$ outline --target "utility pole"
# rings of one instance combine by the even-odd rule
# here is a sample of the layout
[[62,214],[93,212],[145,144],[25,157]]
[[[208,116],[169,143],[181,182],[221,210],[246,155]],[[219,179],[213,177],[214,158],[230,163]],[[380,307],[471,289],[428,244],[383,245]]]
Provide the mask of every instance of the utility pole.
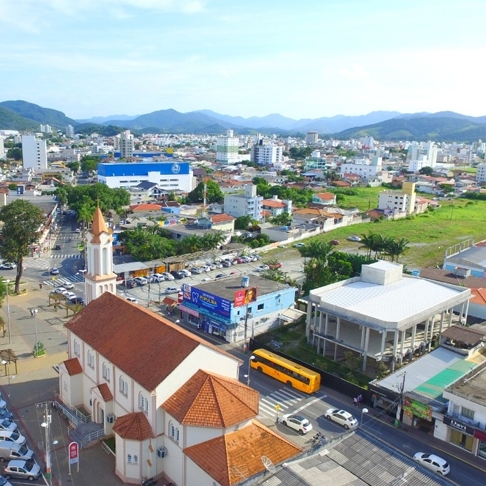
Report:
[[399,385],[400,396],[399,397],[399,402],[397,406],[397,409],[395,421],[395,426],[398,427],[400,426],[401,419],[401,413],[403,406],[404,391],[405,385],[406,376],[406,372],[405,370],[402,374],[403,378],[401,385]]

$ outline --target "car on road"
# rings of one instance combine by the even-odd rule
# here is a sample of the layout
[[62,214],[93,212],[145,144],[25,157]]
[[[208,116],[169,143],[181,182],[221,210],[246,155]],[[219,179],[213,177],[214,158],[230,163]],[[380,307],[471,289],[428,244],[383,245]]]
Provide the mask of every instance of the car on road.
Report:
[[74,288],[74,284],[70,282],[65,282],[64,284],[63,282],[63,287],[67,289],[68,290],[72,290]]
[[180,288],[174,287],[167,287],[165,291],[166,294],[178,293],[182,290]]
[[354,428],[358,426],[358,422],[356,418],[351,414],[343,410],[337,409],[331,409],[326,410],[325,417],[329,420],[333,421],[341,425],[346,429]]
[[52,291],[52,293],[57,294],[63,294],[63,295],[68,292],[66,288],[62,286],[60,286],[56,288]]
[[426,468],[433,472],[440,474],[444,476],[450,473],[450,466],[447,461],[438,456],[434,454],[425,453],[421,452],[417,452],[413,457],[414,460]]
[[58,268],[57,267],[53,267],[52,269],[51,267],[50,274],[53,275],[58,275],[60,273]]
[[297,414],[288,414],[283,416],[281,421],[283,425],[297,431],[302,435],[307,433],[313,429],[312,425],[307,418]]
[[76,294],[74,292],[66,291],[67,292],[62,295],[66,295],[65,296],[67,300],[72,300],[70,299],[76,298]]
[[336,239],[330,241],[331,244],[337,246],[335,245],[339,245],[339,240],[334,240]]
[[2,262],[4,263],[0,264],[0,269],[6,269],[8,270],[13,269],[14,269],[18,266],[14,263],[10,262]]
[[216,280],[226,277],[226,274],[222,273],[219,274],[218,273],[215,277],[215,281]]
[[135,298],[131,297],[127,297],[126,300],[133,303],[138,304],[138,300]]
[[350,236],[346,239],[353,242],[361,242],[361,238],[359,236],[355,235],[351,236]]
[[80,233],[80,228],[76,228],[74,232],[76,233]]
[[56,244],[54,248],[54,250],[61,250],[61,246],[60,244]]
[[39,465],[35,461],[29,460],[30,461],[20,460],[11,460],[5,468],[4,475],[6,479],[15,478],[33,480],[39,478],[41,474],[41,470]]

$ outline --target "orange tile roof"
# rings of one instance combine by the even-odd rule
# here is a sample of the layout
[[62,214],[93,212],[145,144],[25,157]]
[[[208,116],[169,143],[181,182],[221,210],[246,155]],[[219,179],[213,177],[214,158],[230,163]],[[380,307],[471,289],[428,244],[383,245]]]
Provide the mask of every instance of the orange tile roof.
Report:
[[94,236],[91,240],[91,243],[101,243],[100,236],[102,233],[106,233],[111,234],[111,231],[107,227],[101,211],[99,207],[97,207],[94,214],[92,224],[89,233]]
[[147,418],[143,412],[133,412],[117,418],[113,427],[113,431],[121,437],[126,440],[142,441],[154,437],[150,424]]
[[333,186],[342,187],[348,187],[351,185],[347,182],[343,181],[335,181],[331,183]]
[[486,305],[486,289],[484,288],[473,288],[472,287],[471,292],[472,298],[471,296],[470,302],[474,303],[475,304]]
[[212,223],[217,223],[230,222],[236,219],[236,218],[230,215],[223,213],[221,214],[212,215],[211,218]]
[[77,357],[75,358],[69,359],[64,361],[64,364],[66,368],[69,375],[72,376],[83,373],[83,369]]
[[266,470],[261,459],[265,455],[276,465],[283,463],[300,453],[301,449],[253,419],[251,424],[238,430],[199,444],[184,449],[184,453],[189,458],[209,475],[219,484],[223,486],[229,486],[239,483],[242,479],[242,472],[247,479]]
[[148,391],[153,391],[161,383],[199,346],[204,346],[238,361],[235,357],[197,336],[181,328],[164,318],[143,307],[132,304],[124,299],[109,292],[105,292],[99,297],[84,308],[66,324],[66,328],[86,343]]
[[141,203],[143,204],[131,205],[129,210],[134,211],[161,211],[161,205],[149,203]]
[[334,200],[336,197],[336,195],[332,193],[328,192],[324,193],[319,193],[315,194],[315,196],[322,200]]
[[187,425],[201,427],[226,428],[238,424],[255,417],[259,411],[259,393],[236,380],[200,370],[198,370],[191,378],[168,399],[160,406],[182,424]]
[[105,402],[109,402],[113,400],[114,397],[106,383],[101,383],[103,384],[98,385],[98,388],[102,397]]
[[273,208],[284,208],[287,206],[281,201],[279,201],[271,199],[264,199],[262,202],[262,206],[265,207],[265,206]]

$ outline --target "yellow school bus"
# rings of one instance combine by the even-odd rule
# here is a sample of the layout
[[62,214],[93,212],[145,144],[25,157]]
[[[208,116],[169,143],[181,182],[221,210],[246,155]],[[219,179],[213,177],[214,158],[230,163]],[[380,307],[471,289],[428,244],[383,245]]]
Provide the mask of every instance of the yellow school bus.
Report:
[[294,388],[309,394],[317,391],[320,387],[320,374],[310,369],[304,367],[278,355],[263,349],[258,349],[253,351],[252,357],[250,359],[250,366],[255,369],[291,386]]

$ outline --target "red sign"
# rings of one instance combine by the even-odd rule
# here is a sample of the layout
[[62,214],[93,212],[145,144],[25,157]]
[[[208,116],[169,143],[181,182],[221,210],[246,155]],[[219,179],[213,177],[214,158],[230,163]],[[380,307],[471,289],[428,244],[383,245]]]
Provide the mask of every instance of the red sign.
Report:
[[70,464],[78,463],[79,459],[79,446],[77,442],[71,442],[69,445],[69,458]]
[[236,291],[234,295],[234,307],[238,307],[249,304],[257,300],[257,287],[251,287],[249,288],[244,288]]

